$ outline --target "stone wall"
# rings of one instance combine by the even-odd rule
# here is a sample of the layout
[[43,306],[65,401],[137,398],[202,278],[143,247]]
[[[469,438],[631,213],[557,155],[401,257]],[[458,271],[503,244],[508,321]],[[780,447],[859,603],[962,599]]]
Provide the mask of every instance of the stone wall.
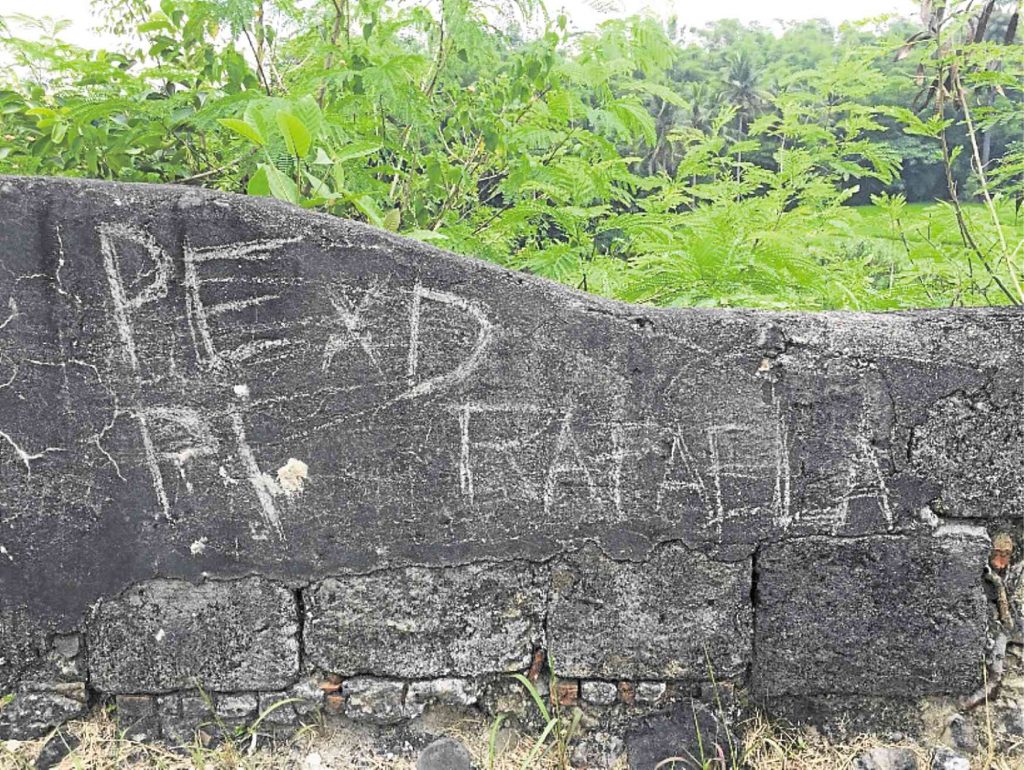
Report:
[[661,310],[613,303],[362,226],[267,201],[175,187],[116,185],[69,180],[0,178],[0,691],[17,695],[0,714],[0,734],[31,734],[109,696],[148,733],[173,738],[212,709],[225,721],[249,719],[277,697],[292,700],[276,717],[288,722],[317,706],[384,723],[412,718],[433,700],[495,708],[510,671],[527,671],[543,658],[587,701],[659,702],[699,694],[712,677],[776,714],[913,710],[923,699],[969,697],[983,687],[1000,640],[1019,638],[1019,618],[999,620],[994,581],[985,577],[993,533],[1019,535],[1024,509],[1024,315],[1011,309],[805,314],[723,310]]

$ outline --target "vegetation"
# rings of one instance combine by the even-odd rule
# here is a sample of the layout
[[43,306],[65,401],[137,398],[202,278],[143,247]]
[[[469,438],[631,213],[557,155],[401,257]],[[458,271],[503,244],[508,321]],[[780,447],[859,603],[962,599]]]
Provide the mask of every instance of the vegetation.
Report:
[[[157,768],[164,770],[414,770],[414,759],[397,756],[368,742],[363,734],[335,726],[306,730],[289,740],[270,743],[263,734],[257,739],[230,736],[216,747],[204,747],[199,741],[176,752],[158,744],[134,742],[118,731],[112,717],[100,709],[87,718],[73,722],[64,730],[81,741],[60,767],[95,770],[122,770],[126,768]],[[931,751],[910,741],[866,735],[844,743],[830,741],[818,733],[780,727],[759,716],[744,725],[743,765],[713,760],[701,763],[669,763],[659,770],[777,770],[833,770],[851,768],[859,755],[876,747],[899,747],[911,750],[917,758],[919,767],[929,767]],[[453,724],[447,732],[468,747],[477,766],[491,770],[521,770],[528,759],[530,770],[568,770],[570,765],[562,764],[556,752],[541,749],[539,738],[505,727],[495,736],[485,721],[469,719]],[[45,740],[30,742],[0,742],[0,767],[29,770]],[[1019,770],[1024,753],[1024,745],[1018,745],[1003,756],[981,752],[972,764],[972,770]],[[613,766],[613,770],[628,770],[624,757]]]
[[646,18],[610,21],[591,33],[574,33],[564,16],[551,17],[538,0],[488,4],[482,0],[316,0],[164,0],[154,9],[147,0],[93,0],[98,17],[119,42],[112,50],[83,50],[60,41],[60,23],[0,20],[0,173],[74,175],[126,181],[172,182],[280,198],[314,210],[358,219],[454,250],[620,299],[668,305],[729,305],[821,309],[1024,303],[1024,250],[1019,209],[1024,196],[1023,47],[1016,41],[1021,0],[925,1],[919,21],[885,20],[833,29],[821,21],[788,25],[781,34],[725,20],[696,31]]

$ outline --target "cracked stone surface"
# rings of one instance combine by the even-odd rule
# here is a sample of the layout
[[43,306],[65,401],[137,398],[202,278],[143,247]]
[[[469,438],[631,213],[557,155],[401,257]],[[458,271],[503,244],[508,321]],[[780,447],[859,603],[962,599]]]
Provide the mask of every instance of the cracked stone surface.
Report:
[[981,685],[988,613],[979,564],[983,564],[989,545],[985,532],[969,531],[924,539],[901,536],[876,536],[841,540],[813,537],[764,547],[758,558],[756,657],[752,686],[766,697],[797,695],[888,696],[901,699],[924,695],[967,693]]
[[707,680],[709,664],[717,677],[732,677],[742,672],[749,660],[753,609],[750,604],[751,568],[748,560],[735,563],[717,562],[677,544],[658,548],[650,560],[642,564],[612,561],[589,549],[553,567],[548,643],[556,671],[563,676],[586,678],[646,678]]
[[409,678],[440,677],[458,674],[468,676],[517,670],[529,667],[533,649],[541,645],[546,596],[545,573],[529,564],[491,564],[442,569],[411,568],[322,581],[303,594],[306,609],[305,644],[309,660],[321,668],[344,675],[376,673]]
[[117,598],[100,602],[88,625],[89,667],[93,686],[110,693],[166,692],[198,686],[211,692],[253,689],[277,690],[295,682],[299,668],[298,611],[293,594],[285,588],[259,577],[220,582],[214,581],[196,586],[181,580],[154,580],[139,585]]
[[942,536],[966,521],[1001,527],[1021,515],[1024,315],[1008,308],[869,314],[656,309],[611,302],[366,227],[268,201],[185,188],[0,177],[0,691],[84,679],[98,693],[159,694],[201,686],[220,693],[288,691],[310,665],[386,679],[474,676],[529,665],[533,647],[549,646],[557,669],[597,680],[703,678],[705,644],[716,670],[767,695],[822,697],[963,694],[976,685],[988,635],[982,538]]

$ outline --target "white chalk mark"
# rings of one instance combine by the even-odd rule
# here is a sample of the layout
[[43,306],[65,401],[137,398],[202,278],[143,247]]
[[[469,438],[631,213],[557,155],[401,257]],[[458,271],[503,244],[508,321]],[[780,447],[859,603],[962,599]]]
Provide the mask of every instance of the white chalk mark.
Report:
[[206,262],[220,260],[262,261],[269,261],[273,256],[273,251],[287,245],[300,242],[302,238],[297,236],[287,238],[271,239],[195,248],[189,248],[191,261],[196,264]]
[[788,529],[794,521],[791,511],[791,472],[789,458],[788,432],[782,409],[781,401],[777,398],[773,383],[772,388],[772,398],[776,405],[775,415],[776,473],[773,507],[776,521],[781,528]]
[[[584,461],[584,457],[572,431],[571,422],[574,415],[574,407],[570,406],[566,412],[556,441],[552,460],[549,466],[545,482],[543,498],[545,515],[549,513],[555,501],[559,476],[570,474],[581,476],[585,480],[591,501],[596,502],[598,496],[595,482],[589,469]],[[570,454],[571,458],[566,463],[562,460]]]
[[[432,393],[437,390],[457,383],[465,379],[478,365],[491,338],[493,326],[480,306],[460,296],[447,292],[425,288],[419,284],[415,285],[410,306],[410,336],[408,354],[407,376],[409,388],[398,398],[414,398]],[[478,325],[478,335],[472,351],[454,370],[417,382],[417,374],[419,363],[420,331],[421,310],[423,299],[458,308],[472,316]]]
[[[886,481],[875,449],[864,435],[858,435],[856,439],[857,453],[849,466],[846,491],[843,496],[835,525],[835,531],[848,523],[851,501],[859,499],[875,499],[886,522],[888,532],[894,528],[894,516],[889,497]],[[865,465],[871,477],[870,485],[858,484],[857,479]]]
[[230,312],[238,311],[250,307],[258,306],[272,300],[280,299],[280,295],[274,294],[269,294],[242,300],[229,301],[205,307],[207,318],[214,317]]
[[0,384],[0,389],[6,388],[13,384],[17,377],[19,369],[15,363],[11,362],[12,370],[11,376],[4,382]]
[[236,409],[231,412],[231,423],[241,459],[247,473],[248,479],[255,492],[261,508],[264,520],[273,528],[280,538],[284,537],[279,515],[273,499],[277,486],[273,480],[261,471],[251,448],[248,443],[241,415]]
[[216,368],[223,366],[227,360],[235,362],[247,360],[263,350],[288,344],[287,340],[266,340],[248,343],[233,351],[221,352],[216,348],[210,326],[210,319],[223,314],[259,305],[281,297],[276,294],[268,294],[241,300],[223,302],[207,307],[202,300],[201,287],[205,281],[199,275],[198,266],[206,262],[235,260],[250,261],[266,261],[272,258],[275,250],[287,244],[301,241],[299,237],[283,239],[273,239],[196,248],[186,238],[183,246],[186,311],[190,332],[197,358],[201,364]]
[[[378,298],[386,284],[386,280],[370,287],[362,294],[358,306],[353,307],[351,302],[341,293],[331,293],[329,297],[337,316],[342,322],[347,332],[347,336],[357,342],[380,374],[385,375],[373,346],[372,336],[362,322],[362,317],[374,300]],[[340,334],[333,334],[328,339],[324,348],[322,360],[322,371],[328,371],[336,354],[347,346],[347,337]]]
[[472,456],[474,448],[509,453],[509,462],[516,464],[515,454],[511,454],[511,450],[518,449],[532,442],[546,430],[550,420],[546,421],[543,426],[523,437],[497,441],[475,441],[471,439],[470,427],[472,415],[479,413],[507,413],[514,416],[533,415],[540,414],[544,411],[534,405],[526,403],[508,403],[492,404],[473,402],[468,402],[456,408],[460,432],[460,451],[459,468],[460,490],[472,506],[475,501],[475,492]]
[[[141,390],[143,385],[131,321],[131,312],[146,303],[165,297],[171,270],[171,259],[149,234],[134,231],[124,225],[115,223],[104,223],[97,227],[100,238],[104,267],[112,299],[114,320],[122,345],[122,352],[132,371],[137,388]],[[154,280],[137,296],[130,299],[126,294],[114,241],[119,238],[143,246],[156,264]],[[135,416],[138,423],[147,467],[151,476],[153,487],[164,516],[169,517],[170,506],[149,428],[144,411],[139,407],[137,395]]]
[[709,426],[707,433],[711,463],[710,469],[714,490],[714,504],[713,515],[709,517],[707,524],[715,529],[720,537],[725,518],[725,511],[723,499],[721,481],[722,469],[718,444],[718,436],[720,432],[736,429],[736,426],[727,425],[723,426]]
[[467,497],[471,506],[475,503],[475,497],[471,461],[471,445],[469,433],[470,411],[468,406],[460,410],[458,415],[460,430],[460,465],[459,469],[460,487],[462,494]]
[[287,339],[267,339],[265,340],[257,340],[245,343],[234,349],[225,353],[221,354],[221,359],[228,359],[235,363],[247,360],[256,356],[267,350],[287,347],[291,345],[291,341]]
[[611,458],[613,462],[612,480],[613,498],[617,515],[622,518],[624,514],[622,499],[622,476],[624,463],[628,453],[626,446],[624,429],[621,421],[617,421],[611,428],[612,449]]
[[54,281],[58,294],[73,299],[76,304],[81,305],[81,300],[77,295],[73,295],[66,291],[63,285],[61,274],[66,262],[66,258],[65,249],[61,234],[60,227],[56,225],[55,230],[56,237],[58,244],[58,263],[55,270]]
[[[656,494],[656,511],[662,511],[665,490],[688,490],[696,493],[700,499],[707,515],[712,515],[713,511],[709,495],[704,481],[696,468],[696,463],[690,450],[682,434],[677,432],[673,437],[669,455],[662,480],[658,487]],[[671,480],[676,468],[679,462],[691,480]]]
[[193,492],[193,487],[186,473],[186,465],[195,458],[219,453],[220,445],[207,421],[199,411],[190,407],[159,407],[146,407],[144,411],[147,423],[152,428],[161,423],[181,428],[185,432],[188,445],[178,449],[159,452],[156,457],[172,462],[179,474],[189,492]]
[[2,330],[16,318],[17,318],[19,314],[18,307],[13,296],[11,296],[8,301],[9,315],[0,325],[0,330]]

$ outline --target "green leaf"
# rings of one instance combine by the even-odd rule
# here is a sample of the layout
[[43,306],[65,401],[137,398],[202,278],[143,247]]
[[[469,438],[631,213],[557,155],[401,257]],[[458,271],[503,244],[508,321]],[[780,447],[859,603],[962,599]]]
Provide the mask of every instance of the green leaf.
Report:
[[303,123],[294,115],[285,111],[279,111],[276,115],[277,124],[285,141],[288,152],[298,158],[303,158],[308,154],[311,143],[311,135]]
[[372,224],[381,228],[385,228],[384,217],[376,203],[369,195],[363,195],[352,198],[352,203],[367,219]]
[[401,214],[400,209],[396,207],[388,211],[383,218],[383,228],[396,233],[399,229],[401,221]]
[[366,141],[358,141],[350,144],[341,149],[334,157],[334,160],[339,163],[350,160],[371,155],[379,151],[381,148],[380,142]]
[[242,120],[231,118],[218,119],[218,123],[255,143],[257,145],[262,146],[265,144],[265,140],[257,128]]
[[260,164],[259,168],[250,180],[246,190],[250,195],[263,196],[270,196],[295,204],[299,203],[299,194],[297,186],[294,181],[274,166],[270,164]]

